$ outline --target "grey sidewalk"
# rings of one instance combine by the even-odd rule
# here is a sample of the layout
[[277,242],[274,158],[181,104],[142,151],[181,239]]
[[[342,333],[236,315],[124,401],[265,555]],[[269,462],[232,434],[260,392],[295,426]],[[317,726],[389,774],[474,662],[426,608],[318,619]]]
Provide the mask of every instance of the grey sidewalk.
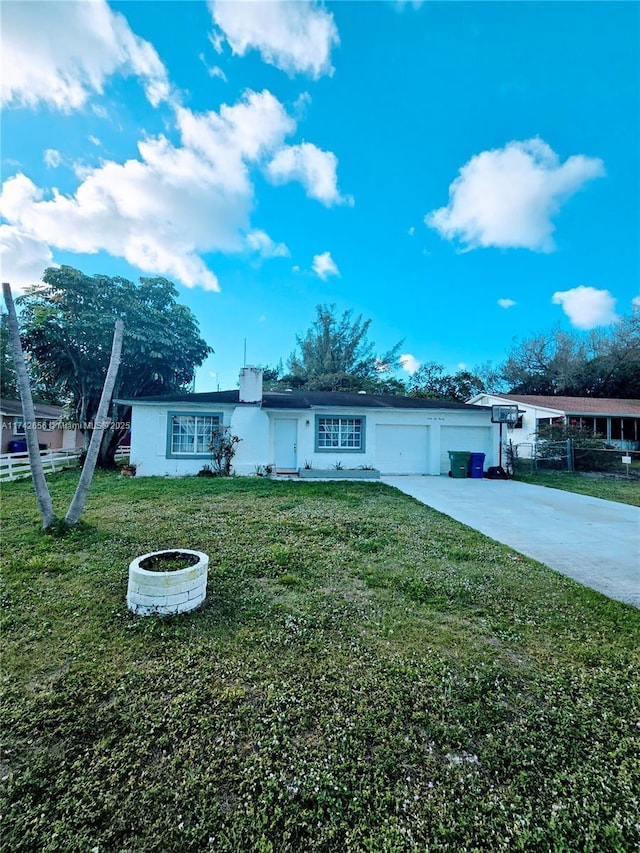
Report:
[[554,489],[509,481],[419,476],[383,476],[382,480],[431,507],[610,597],[640,607],[640,508]]

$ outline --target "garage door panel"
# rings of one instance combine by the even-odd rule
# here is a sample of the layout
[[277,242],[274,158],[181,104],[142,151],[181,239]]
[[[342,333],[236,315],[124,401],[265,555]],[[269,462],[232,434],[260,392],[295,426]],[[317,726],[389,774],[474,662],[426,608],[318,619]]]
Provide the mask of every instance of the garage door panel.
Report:
[[427,472],[429,453],[429,427],[422,425],[390,425],[378,425],[376,429],[376,467],[384,474],[423,474]]
[[447,473],[450,468],[449,451],[464,451],[485,453],[487,458],[491,458],[492,440],[492,430],[488,427],[458,426],[442,426],[441,431],[441,448],[440,469],[441,473]]

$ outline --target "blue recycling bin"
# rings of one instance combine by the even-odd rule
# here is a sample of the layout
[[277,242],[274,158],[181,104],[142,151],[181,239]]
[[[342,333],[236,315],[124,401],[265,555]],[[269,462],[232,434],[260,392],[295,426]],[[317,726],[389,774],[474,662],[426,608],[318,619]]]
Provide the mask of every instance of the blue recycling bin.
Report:
[[469,477],[474,478],[481,478],[483,477],[485,453],[473,452],[470,453],[469,466]]
[[27,453],[27,444],[26,440],[11,440],[8,445],[8,453]]

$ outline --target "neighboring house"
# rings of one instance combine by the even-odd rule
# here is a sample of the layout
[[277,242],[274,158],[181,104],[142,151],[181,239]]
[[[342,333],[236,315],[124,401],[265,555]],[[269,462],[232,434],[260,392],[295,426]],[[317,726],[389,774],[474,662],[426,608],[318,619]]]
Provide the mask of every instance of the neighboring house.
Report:
[[503,439],[520,446],[521,456],[530,456],[530,449],[535,442],[538,427],[543,424],[560,423],[587,429],[600,436],[613,446],[621,449],[630,450],[640,449],[640,400],[584,397],[530,395],[507,394],[499,395],[481,393],[470,399],[467,403],[475,406],[518,405],[520,416],[517,426],[504,430]]
[[449,471],[449,449],[486,453],[485,467],[497,464],[499,445],[497,426],[491,424],[491,409],[471,407],[466,404],[397,396],[342,392],[262,392],[262,369],[247,366],[240,372],[240,390],[141,398],[120,401],[132,405],[131,462],[136,464],[138,475],[193,475],[212,460],[209,448],[212,432],[222,425],[241,438],[233,464],[234,472],[244,475],[253,474],[258,466],[272,465],[276,472],[294,472],[306,465],[328,469],[340,463],[345,469],[372,466],[387,474],[441,474]]
[[[38,439],[41,449],[71,449],[82,445],[82,436],[74,429],[69,428],[63,421],[63,409],[60,407],[34,403],[36,421],[38,425]],[[2,418],[2,434],[0,452],[4,453],[13,452],[21,452],[26,446],[25,426],[21,402],[14,400],[0,399],[0,414]]]

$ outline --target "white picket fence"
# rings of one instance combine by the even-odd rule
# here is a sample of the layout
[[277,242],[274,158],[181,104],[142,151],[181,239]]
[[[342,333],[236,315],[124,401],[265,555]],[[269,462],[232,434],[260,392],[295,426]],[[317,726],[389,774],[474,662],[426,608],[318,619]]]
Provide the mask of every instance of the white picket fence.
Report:
[[[27,453],[8,453],[0,455],[0,482],[9,481],[31,476],[31,470]],[[60,471],[66,468],[75,467],[80,457],[81,449],[48,449],[40,451],[45,474]],[[129,456],[129,448],[119,448],[115,455],[116,459],[122,459]]]
[[[0,481],[9,481],[31,476],[31,471],[28,454],[24,453],[7,453],[0,455]],[[54,472],[77,465],[80,455],[80,449],[58,449],[54,450],[49,449],[40,451],[45,473]]]

